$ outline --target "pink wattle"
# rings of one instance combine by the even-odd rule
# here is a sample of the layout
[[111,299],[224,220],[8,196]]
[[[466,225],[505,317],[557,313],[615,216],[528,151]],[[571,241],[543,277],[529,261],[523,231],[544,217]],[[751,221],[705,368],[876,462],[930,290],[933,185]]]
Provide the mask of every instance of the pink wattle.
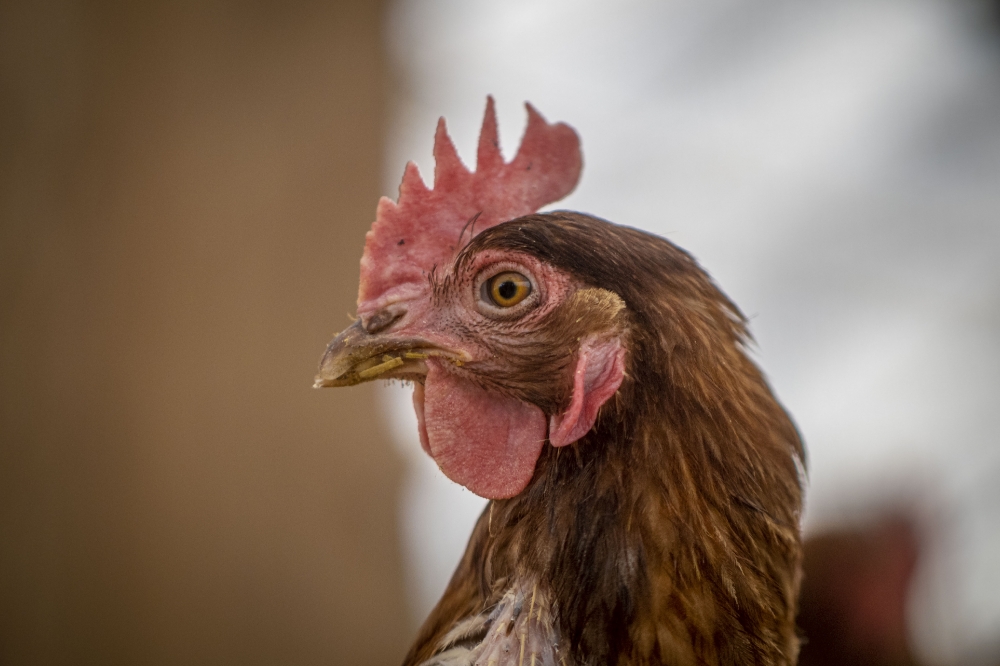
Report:
[[445,369],[437,359],[427,359],[428,372],[424,386],[416,386],[413,398],[418,419],[421,443],[449,479],[488,499],[502,499],[512,497],[521,492],[531,480],[538,457],[546,440],[547,420],[540,408],[481,388]]

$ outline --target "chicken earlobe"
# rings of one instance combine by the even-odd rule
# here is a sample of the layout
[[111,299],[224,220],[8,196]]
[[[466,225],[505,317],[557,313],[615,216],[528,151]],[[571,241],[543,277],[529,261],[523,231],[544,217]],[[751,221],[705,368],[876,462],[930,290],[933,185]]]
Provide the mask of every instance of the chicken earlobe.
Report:
[[549,422],[549,441],[554,446],[559,447],[574,443],[585,435],[594,425],[600,407],[615,394],[624,379],[625,351],[618,336],[602,339],[592,335],[584,339],[581,343],[574,372],[573,392],[569,407],[561,414],[551,416]]

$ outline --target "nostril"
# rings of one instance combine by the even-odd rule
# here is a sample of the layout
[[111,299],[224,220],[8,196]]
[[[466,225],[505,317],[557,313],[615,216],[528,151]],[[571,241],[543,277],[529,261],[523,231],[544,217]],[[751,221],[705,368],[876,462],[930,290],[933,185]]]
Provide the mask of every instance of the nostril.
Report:
[[365,331],[369,334],[375,334],[388,328],[405,314],[405,310],[393,310],[385,309],[377,312],[368,319],[364,324]]

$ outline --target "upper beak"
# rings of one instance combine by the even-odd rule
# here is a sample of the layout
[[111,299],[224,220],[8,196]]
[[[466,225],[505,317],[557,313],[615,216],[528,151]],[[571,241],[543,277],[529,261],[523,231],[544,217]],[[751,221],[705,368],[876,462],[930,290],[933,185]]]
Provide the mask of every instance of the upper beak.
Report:
[[419,338],[405,337],[377,332],[373,335],[367,331],[360,318],[333,339],[325,350],[314,383],[315,388],[353,385],[378,378],[387,379],[405,379],[421,381],[428,371],[424,360],[432,356],[440,356],[458,365],[469,359],[466,354],[445,349]]

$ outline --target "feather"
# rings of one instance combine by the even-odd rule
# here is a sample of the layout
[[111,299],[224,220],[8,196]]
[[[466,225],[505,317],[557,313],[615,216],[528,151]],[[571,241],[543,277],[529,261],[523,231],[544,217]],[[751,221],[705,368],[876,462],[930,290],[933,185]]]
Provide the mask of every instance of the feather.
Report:
[[[561,666],[673,664],[793,665],[799,648],[794,622],[802,552],[799,529],[804,451],[796,428],[745,351],[749,338],[746,319],[690,255],[663,238],[576,212],[536,213],[537,208],[572,191],[582,165],[576,133],[564,124],[549,125],[529,104],[526,134],[514,159],[505,165],[500,154],[493,100],[488,100],[474,173],[462,164],[442,120],[436,130],[434,188],[427,188],[414,165],[406,165],[398,202],[382,199],[362,257],[358,320],[329,344],[315,386],[344,386],[379,378],[412,379],[422,445],[450,478],[493,500],[480,517],[458,569],[405,659],[405,666]],[[489,284],[509,275],[524,289],[508,310],[489,295]]]

